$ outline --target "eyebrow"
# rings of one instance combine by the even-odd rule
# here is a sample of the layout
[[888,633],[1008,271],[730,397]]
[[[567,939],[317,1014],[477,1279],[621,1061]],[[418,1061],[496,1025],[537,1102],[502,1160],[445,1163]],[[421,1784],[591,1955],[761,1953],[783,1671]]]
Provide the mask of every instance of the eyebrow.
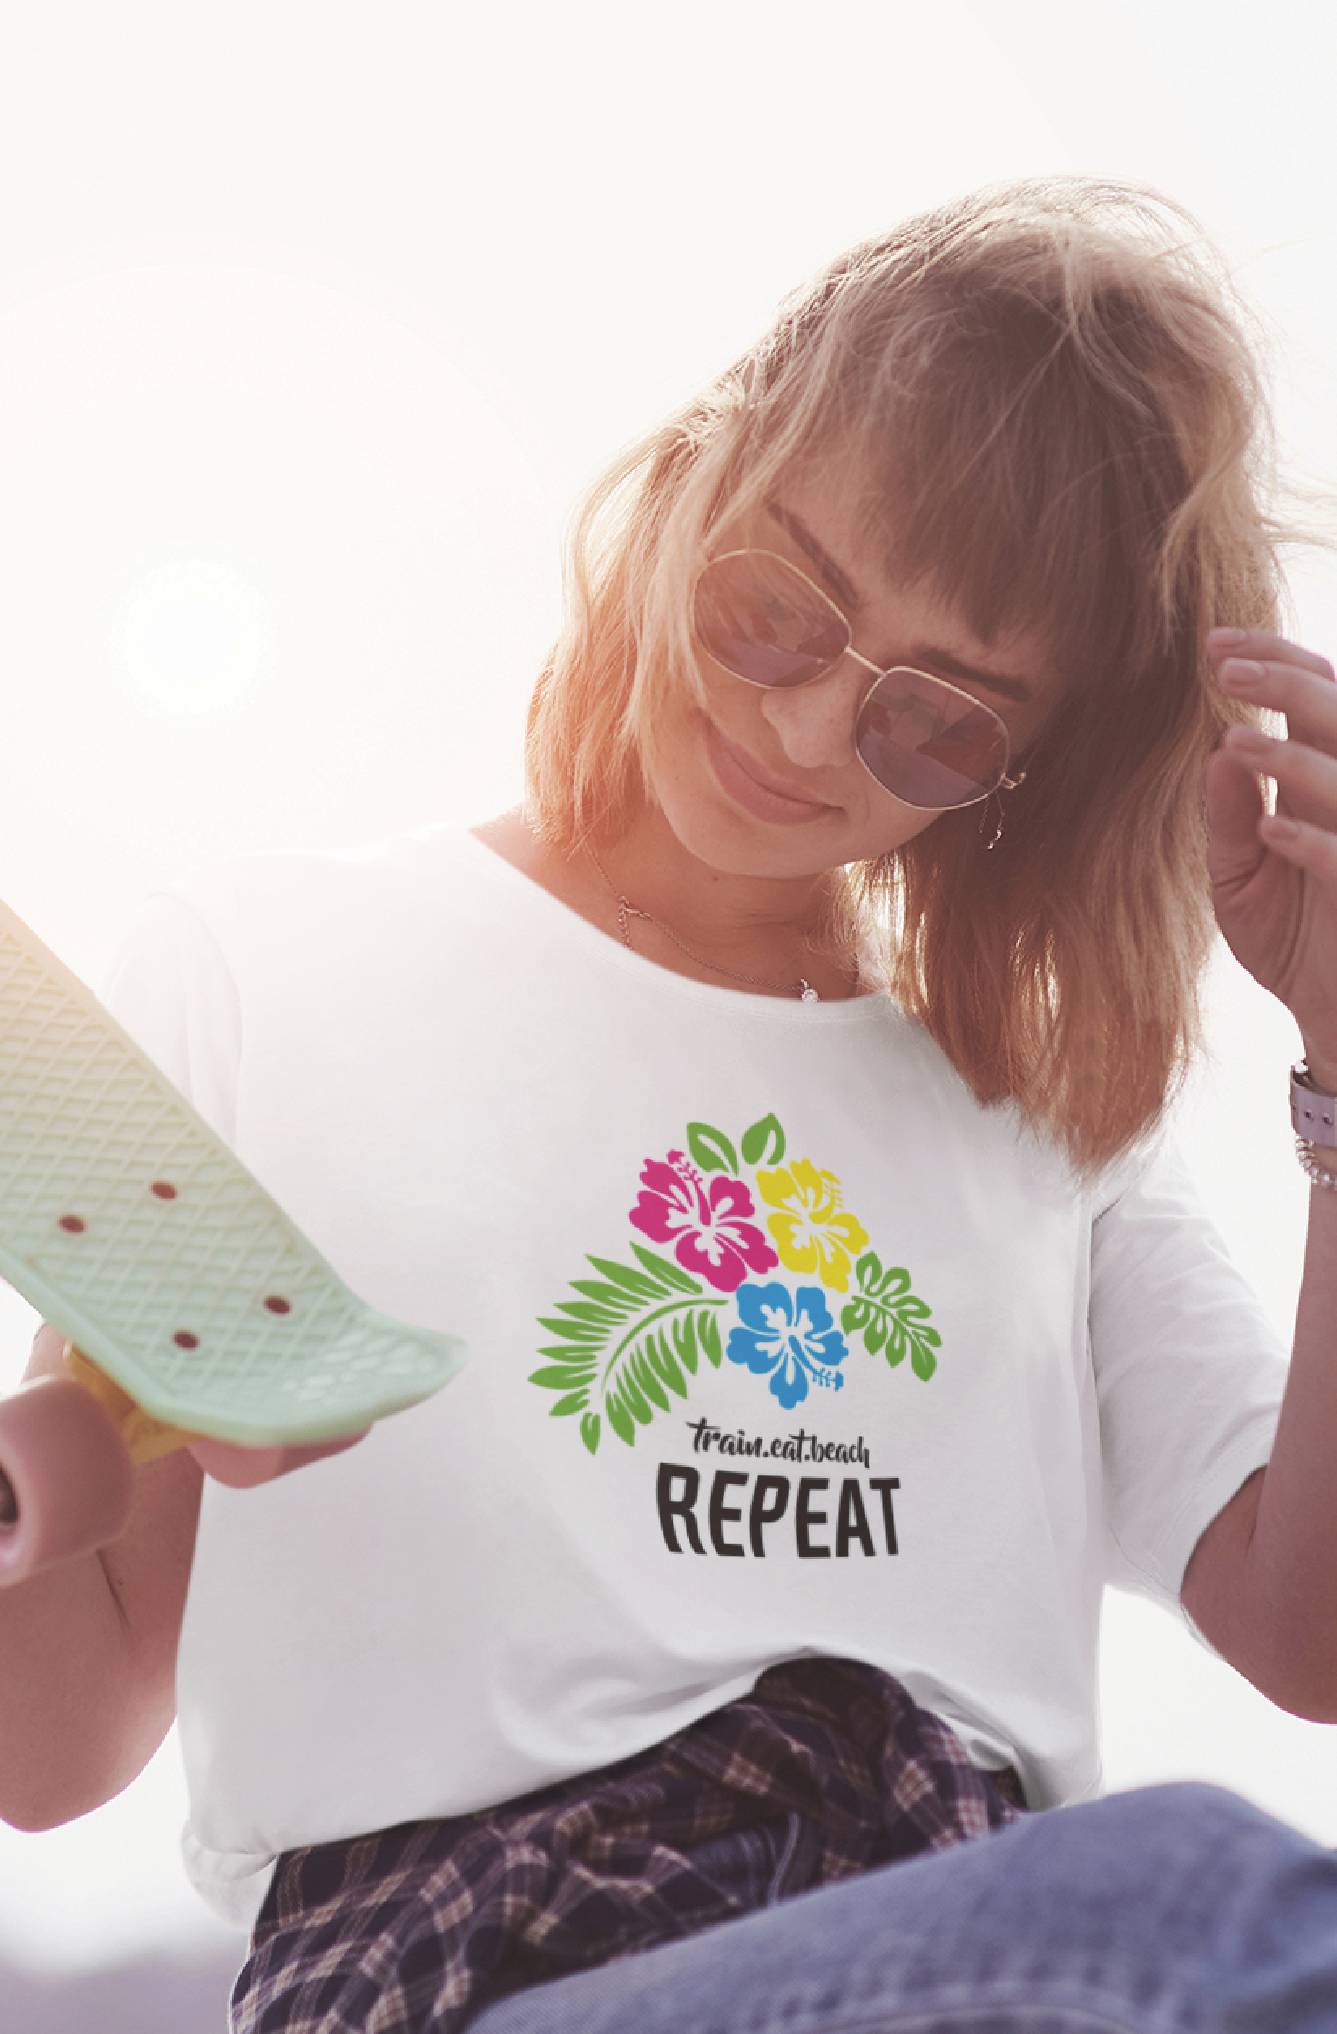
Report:
[[[918,645],[908,661],[927,665],[931,672],[993,691],[1019,704],[1031,704],[1034,694],[1032,686],[1022,679],[977,666],[933,645]],[[824,578],[849,618],[865,605],[862,595],[802,521],[778,502],[767,503],[767,513],[782,527]],[[882,657],[869,660],[883,665]]]
[[802,521],[777,502],[769,502],[766,511],[786,532],[816,567],[848,612],[856,612],[864,605],[863,597]]

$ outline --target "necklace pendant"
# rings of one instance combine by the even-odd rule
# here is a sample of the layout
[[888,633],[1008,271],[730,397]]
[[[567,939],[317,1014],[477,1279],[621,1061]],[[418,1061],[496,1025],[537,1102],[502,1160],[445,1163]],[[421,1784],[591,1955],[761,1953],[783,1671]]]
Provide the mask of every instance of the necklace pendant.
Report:
[[806,1003],[817,1003],[820,999],[818,993],[805,979],[800,978],[799,986],[800,1000]]

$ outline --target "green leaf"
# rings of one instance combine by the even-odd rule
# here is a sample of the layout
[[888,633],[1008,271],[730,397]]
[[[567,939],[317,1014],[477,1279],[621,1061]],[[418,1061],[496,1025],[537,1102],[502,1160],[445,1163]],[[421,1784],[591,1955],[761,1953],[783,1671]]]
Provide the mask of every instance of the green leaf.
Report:
[[600,1414],[593,1412],[588,1412],[582,1417],[580,1431],[582,1441],[592,1456],[596,1453],[599,1445],[601,1425]]
[[[638,1424],[647,1425],[651,1423],[653,1413],[634,1376],[632,1364],[628,1364],[620,1377],[617,1396]],[[611,1420],[614,1393],[610,1391],[607,1397],[607,1403]]]
[[695,1122],[687,1126],[688,1143],[692,1156],[705,1172],[727,1169],[736,1176],[739,1170],[738,1157],[734,1146],[724,1133],[705,1123]]
[[529,1381],[546,1388],[560,1390],[569,1390],[584,1382],[592,1381],[596,1373],[593,1365],[583,1369],[573,1366],[553,1366],[530,1374]]
[[550,1407],[550,1416],[557,1417],[568,1415],[583,1411],[588,1404],[588,1392],[573,1392]]
[[[665,1384],[681,1398],[687,1398],[687,1385],[673,1349],[661,1333],[655,1340],[651,1355],[656,1371]],[[673,1326],[673,1342],[678,1343],[678,1327],[676,1322]],[[695,1371],[695,1349],[688,1368]]]
[[882,1274],[881,1262],[876,1253],[870,1250],[862,1255],[856,1262],[855,1273],[860,1290],[865,1293],[876,1290],[877,1282]]
[[[607,1325],[611,1308],[606,1304],[596,1304],[593,1299],[582,1301],[562,1301],[557,1303],[559,1311],[573,1320],[601,1326]],[[605,1287],[604,1292],[612,1293],[613,1288]]]
[[[612,1261],[590,1256],[588,1260],[595,1269],[618,1289],[614,1297],[621,1306],[627,1297],[637,1301],[653,1297],[659,1289],[657,1284],[647,1284],[646,1280],[631,1268]],[[638,1256],[643,1255],[633,1243],[633,1248]],[[659,1262],[652,1259],[652,1267]]]
[[561,1335],[571,1344],[601,1346],[606,1337],[608,1329],[616,1326],[620,1317],[613,1314],[603,1325],[559,1318],[540,1317],[539,1325],[551,1332]]
[[605,1409],[610,1427],[627,1446],[634,1446],[635,1434],[635,1424],[621,1401],[610,1398],[606,1402]]
[[937,1361],[929,1349],[916,1338],[913,1343],[911,1357],[912,1367],[916,1375],[926,1382],[932,1378],[937,1367]]
[[763,1161],[777,1167],[782,1161],[786,1147],[785,1135],[777,1117],[771,1112],[748,1127],[741,1140],[742,1156],[748,1164],[754,1166]]
[[[674,1350],[684,1369],[691,1375],[695,1375],[698,1367],[697,1329],[693,1315],[687,1312],[681,1319],[672,1321],[671,1328]],[[686,1396],[685,1382],[682,1387],[682,1395]]]
[[696,1296],[704,1291],[703,1286],[675,1263],[661,1257],[644,1246],[634,1243],[631,1248],[639,1261],[662,1282],[647,1297],[661,1297],[674,1290]]
[[[633,1357],[629,1366],[629,1370],[644,1399],[648,1400],[664,1412],[670,1411],[669,1401],[651,1360],[654,1338]],[[647,1410],[646,1423],[652,1417]]]
[[[623,1289],[591,1278],[572,1281],[575,1292],[585,1295],[585,1301],[595,1309],[598,1317],[604,1320],[619,1318],[638,1303],[635,1297]],[[566,1301],[557,1303],[574,1315],[583,1302]]]
[[887,1338],[888,1326],[885,1316],[875,1315],[870,1321],[865,1333],[865,1342],[870,1353],[877,1354]]
[[697,1330],[699,1341],[713,1367],[718,1368],[722,1361],[723,1349],[718,1319],[714,1313],[702,1313],[698,1318]]

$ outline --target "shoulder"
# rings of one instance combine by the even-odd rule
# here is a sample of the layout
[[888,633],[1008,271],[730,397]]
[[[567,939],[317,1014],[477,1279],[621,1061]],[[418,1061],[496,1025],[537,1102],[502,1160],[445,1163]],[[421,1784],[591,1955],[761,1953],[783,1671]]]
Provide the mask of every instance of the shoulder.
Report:
[[353,851],[249,854],[205,868],[149,897],[131,922],[101,986],[102,998],[118,1021],[230,1141],[233,1130],[233,1101],[245,1038],[274,1011],[294,1017],[356,1005],[376,984],[393,993],[393,983],[425,953],[458,946],[449,924],[451,911],[465,908],[475,861],[487,853],[458,829],[435,828]]

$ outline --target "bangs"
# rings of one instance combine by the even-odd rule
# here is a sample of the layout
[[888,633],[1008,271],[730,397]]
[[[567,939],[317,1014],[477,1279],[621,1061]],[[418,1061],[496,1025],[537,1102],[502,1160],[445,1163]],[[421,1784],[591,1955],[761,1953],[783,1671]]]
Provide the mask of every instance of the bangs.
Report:
[[1174,639],[1184,614],[1196,606],[1183,582],[1171,593],[1164,570],[1167,529],[1189,486],[1176,438],[1126,384],[1118,401],[1108,388],[1093,391],[1090,362],[1081,358],[1080,336],[1032,301],[1001,307],[994,301],[987,326],[947,320],[922,377],[886,361],[864,412],[869,421],[855,455],[861,474],[858,499],[862,535],[889,581],[929,585],[987,643],[1016,630],[1038,633],[1067,682],[1132,686]]

